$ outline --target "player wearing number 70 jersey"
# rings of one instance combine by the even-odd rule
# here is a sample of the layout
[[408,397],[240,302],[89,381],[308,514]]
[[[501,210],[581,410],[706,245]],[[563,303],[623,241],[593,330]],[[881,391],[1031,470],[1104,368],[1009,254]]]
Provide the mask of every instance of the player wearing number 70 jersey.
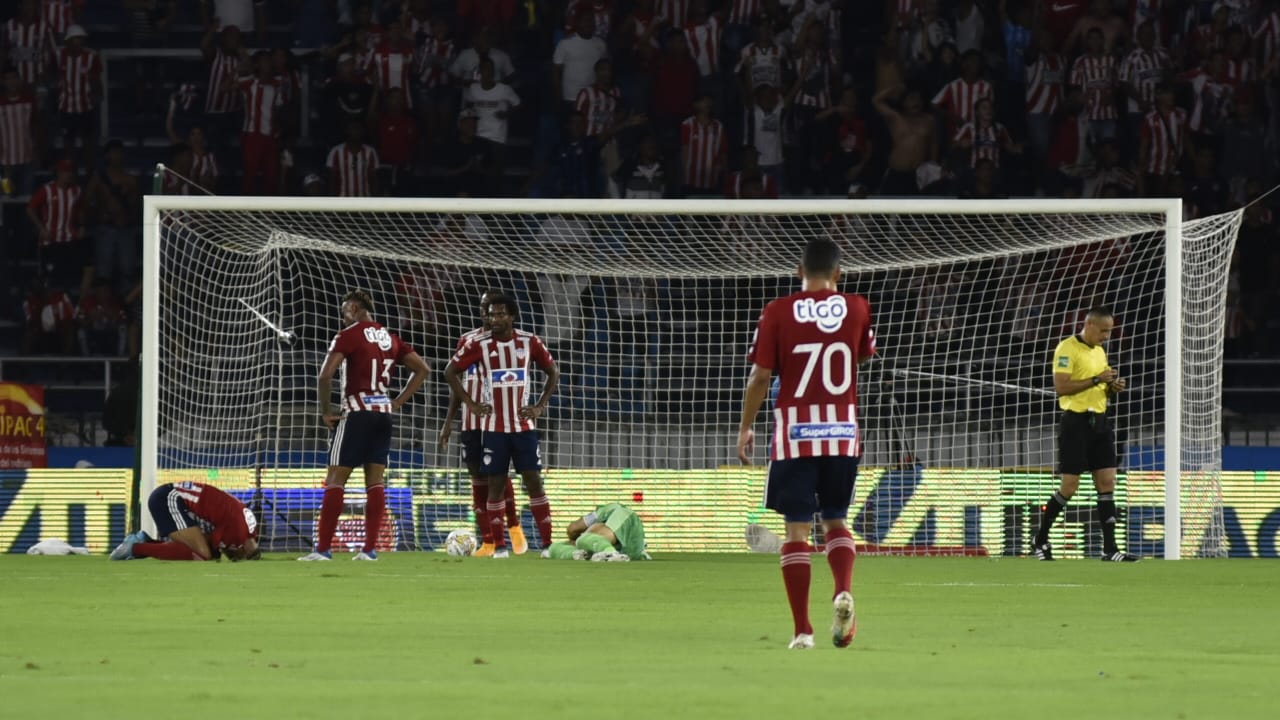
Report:
[[839,293],[840,250],[830,239],[815,239],[806,245],[799,270],[803,290],[770,302],[762,312],[748,358],[754,364],[744,394],[738,441],[739,460],[750,465],[754,441],[753,425],[776,371],[781,379],[774,410],[766,493],[766,506],[785,516],[787,541],[781,546],[781,568],[795,626],[790,648],[813,648],[813,630],[808,617],[808,598],[811,570],[808,538],[814,513],[821,512],[828,559],[835,585],[832,636],[836,647],[848,647],[857,631],[851,585],[855,544],[844,523],[851,500],[861,448],[857,416],[857,365],[871,358],[876,348],[869,303],[862,295]]
[[[391,444],[392,414],[417,392],[430,372],[422,358],[398,337],[372,319],[373,301],[366,291],[353,291],[344,296],[341,311],[344,328],[333,340],[318,379],[318,400],[322,423],[333,431],[315,552],[298,559],[309,561],[331,560],[331,545],[343,507],[345,485],[354,468],[363,466],[367,493],[364,546],[354,560],[377,560],[375,545],[386,513],[384,477]],[[392,371],[396,364],[403,364],[412,371],[412,376],[399,395],[392,399],[387,395]],[[342,402],[340,415],[331,406],[332,378],[341,367]]]

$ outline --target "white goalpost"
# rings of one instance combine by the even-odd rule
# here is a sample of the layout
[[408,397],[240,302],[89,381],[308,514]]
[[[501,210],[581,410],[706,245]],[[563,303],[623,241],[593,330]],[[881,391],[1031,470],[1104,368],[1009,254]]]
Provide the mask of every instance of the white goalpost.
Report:
[[[328,438],[317,420],[314,380],[326,347],[338,328],[338,299],[349,289],[371,290],[377,319],[418,349],[433,370],[426,388],[398,415],[388,480],[389,522],[380,549],[435,549],[450,530],[471,522],[467,476],[457,457],[457,427],[445,448],[437,444],[448,398],[442,371],[458,336],[478,325],[478,295],[491,288],[510,293],[520,304],[519,326],[541,334],[562,367],[562,386],[539,430],[556,528],[601,503],[623,501],[642,513],[653,551],[743,551],[746,524],[779,525],[762,507],[764,448],[753,468],[737,465],[733,445],[751,331],[764,302],[796,289],[796,265],[805,240],[821,233],[843,247],[844,288],[870,298],[881,354],[859,373],[859,406],[866,446],[849,523],[863,551],[910,554],[1025,555],[1043,501],[1056,486],[1055,420],[1050,354],[1093,304],[1113,307],[1118,323],[1107,357],[1131,386],[1113,405],[1121,456],[1122,545],[1134,553],[1168,558],[1225,556],[1221,491],[1221,371],[1228,268],[1241,213],[1184,222],[1179,200],[841,200],[721,201],[206,197],[145,197],[141,522],[148,491],[160,484],[193,479],[220,485],[255,508],[268,550],[303,551],[311,546]],[[1081,557],[1097,551],[1091,490],[1082,489],[1051,539],[1060,556]],[[362,481],[354,475],[335,549],[355,543],[363,527]]]

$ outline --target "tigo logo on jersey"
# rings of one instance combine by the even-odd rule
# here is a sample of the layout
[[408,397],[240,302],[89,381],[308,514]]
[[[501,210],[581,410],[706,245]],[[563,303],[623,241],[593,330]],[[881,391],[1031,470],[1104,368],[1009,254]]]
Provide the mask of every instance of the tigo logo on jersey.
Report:
[[793,313],[796,321],[802,323],[816,323],[819,329],[826,333],[833,333],[840,329],[844,319],[847,315],[847,307],[845,297],[837,294],[820,301],[809,298],[805,298],[793,304]]
[[366,341],[377,344],[380,349],[384,351],[389,351],[392,346],[392,340],[389,332],[384,328],[365,327],[363,331]]
[[515,369],[501,369],[493,370],[491,374],[491,385],[496,388],[505,387],[514,387],[524,384],[526,375],[526,370],[522,368]]
[[788,436],[790,441],[853,440],[857,440],[857,424],[850,422],[836,423],[796,423],[789,426]]

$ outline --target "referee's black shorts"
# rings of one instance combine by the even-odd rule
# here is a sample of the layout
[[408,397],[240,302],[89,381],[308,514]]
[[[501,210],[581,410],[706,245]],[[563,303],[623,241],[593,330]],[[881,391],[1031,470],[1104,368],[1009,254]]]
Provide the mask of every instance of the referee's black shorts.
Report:
[[1059,471],[1064,474],[1078,475],[1098,470],[1118,467],[1115,436],[1110,420],[1105,414],[1072,412],[1068,411],[1061,414],[1058,437]]

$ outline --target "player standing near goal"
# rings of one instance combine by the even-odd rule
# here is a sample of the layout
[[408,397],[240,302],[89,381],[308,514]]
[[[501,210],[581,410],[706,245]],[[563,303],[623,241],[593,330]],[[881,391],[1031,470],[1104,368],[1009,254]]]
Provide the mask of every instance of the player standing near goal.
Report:
[[124,560],[148,558],[176,561],[207,561],[224,555],[232,561],[260,559],[261,555],[257,541],[257,519],[247,507],[234,497],[216,487],[198,482],[181,482],[157,486],[148,497],[147,506],[159,533],[166,541],[154,541],[141,532],[130,534],[110,555],[111,560]]
[[[492,556],[495,550],[486,508],[488,497],[487,479],[480,472],[482,419],[462,403],[462,398],[451,392],[448,409],[439,438],[440,449],[445,449],[452,432],[453,420],[461,408],[461,431],[459,437],[463,460],[471,480],[473,507],[482,536],[482,545],[473,555],[479,557]],[[521,527],[511,480],[507,476],[504,492],[506,522],[513,552],[518,555],[527,552],[528,544]],[[463,334],[459,339],[454,352],[460,351],[470,339],[489,331],[486,309],[490,300],[498,297],[502,294],[495,290],[487,290],[480,297],[482,326]],[[463,383],[468,392],[467,396],[477,403],[481,402],[483,397],[478,365],[473,365],[465,371]]]
[[1138,557],[1119,551],[1116,540],[1117,511],[1114,496],[1117,466],[1116,442],[1113,428],[1107,413],[1110,397],[1125,389],[1126,383],[1108,363],[1103,345],[1109,338],[1114,326],[1114,315],[1108,308],[1094,307],[1088,311],[1081,332],[1060,342],[1053,355],[1054,386],[1062,413],[1059,426],[1058,445],[1061,480],[1060,488],[1046,503],[1033,544],[1033,555],[1041,561],[1054,560],[1048,537],[1051,526],[1078,489],[1081,473],[1090,472],[1097,492],[1097,519],[1101,526],[1104,540],[1103,562],[1137,562]]
[[[363,466],[367,492],[364,546],[353,560],[377,560],[375,546],[386,512],[384,476],[389,456],[392,431],[392,414],[417,392],[427,377],[429,370],[423,359],[398,337],[372,319],[373,301],[366,291],[353,291],[344,295],[340,314],[345,327],[332,341],[318,380],[318,401],[322,423],[333,431],[315,552],[298,559],[306,561],[331,560],[331,545],[343,506],[345,485],[354,468]],[[387,394],[393,366],[400,363],[411,370],[412,376],[400,394],[393,401]],[[331,405],[333,377],[342,368],[342,402],[340,415]]]
[[840,250],[832,240],[823,238],[810,241],[805,247],[799,271],[803,290],[770,302],[762,312],[748,358],[753,365],[745,390],[737,443],[739,460],[750,465],[754,441],[752,426],[769,390],[773,371],[782,379],[773,412],[774,421],[765,498],[767,507],[785,516],[787,541],[781,547],[781,569],[794,621],[794,635],[789,648],[813,648],[813,631],[807,611],[811,569],[809,537],[815,512],[821,513],[828,562],[835,581],[832,639],[836,647],[848,647],[857,631],[851,585],[855,549],[852,537],[844,522],[852,496],[861,449],[857,418],[857,365],[870,359],[876,348],[869,303],[863,295],[839,293]]
[[[551,512],[541,477],[541,460],[535,421],[543,415],[558,385],[559,368],[538,335],[513,328],[518,311],[514,300],[506,295],[488,299],[485,315],[489,330],[472,338],[453,355],[445,370],[445,377],[452,391],[474,413],[482,418],[481,472],[488,486],[487,512],[495,548],[493,558],[508,558],[503,525],[504,481],[511,466],[521,475],[531,511],[538,526],[542,547],[550,546],[552,533]],[[472,400],[462,382],[462,374],[473,365],[478,365],[483,389],[484,403]],[[537,403],[529,405],[527,401],[533,363],[537,364],[547,376]]]

